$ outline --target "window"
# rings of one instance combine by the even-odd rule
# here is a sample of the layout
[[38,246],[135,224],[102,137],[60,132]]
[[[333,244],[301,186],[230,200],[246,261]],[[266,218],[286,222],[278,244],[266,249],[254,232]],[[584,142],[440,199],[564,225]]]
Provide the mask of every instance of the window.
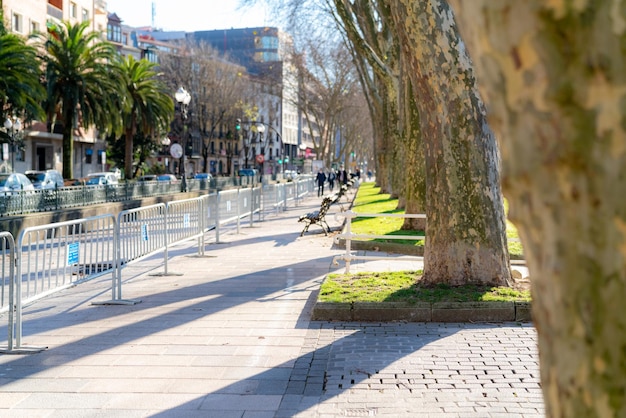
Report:
[[109,23],[107,26],[107,38],[109,41],[114,42],[121,43],[122,37],[121,27],[119,26],[113,25]]
[[89,19],[89,11],[85,9],[82,9],[82,21],[88,21]]
[[32,21],[31,22],[31,33],[36,33],[40,32],[40,26],[38,22]]
[[70,5],[70,17],[75,18],[79,17],[78,16],[78,11],[77,4],[73,2],[71,2]]
[[12,20],[12,28],[14,32],[22,33],[23,31],[22,19],[22,15],[15,13],[13,13]]
[[150,62],[157,63],[158,63],[158,58],[155,52],[150,50],[148,50],[144,52],[144,58]]

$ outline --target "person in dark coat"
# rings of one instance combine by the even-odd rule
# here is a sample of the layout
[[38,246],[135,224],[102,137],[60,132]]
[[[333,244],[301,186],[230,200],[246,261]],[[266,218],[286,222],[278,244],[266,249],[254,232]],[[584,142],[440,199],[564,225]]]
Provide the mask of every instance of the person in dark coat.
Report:
[[342,168],[342,169],[339,170],[338,181],[339,179],[340,184],[347,184],[348,180],[348,174],[346,170]]
[[332,192],[333,191],[336,178],[336,175],[333,169],[331,169],[328,175],[328,180],[330,192]]
[[322,196],[324,193],[324,185],[326,181],[326,176],[322,169],[320,169],[318,173],[316,178],[318,187],[318,197]]

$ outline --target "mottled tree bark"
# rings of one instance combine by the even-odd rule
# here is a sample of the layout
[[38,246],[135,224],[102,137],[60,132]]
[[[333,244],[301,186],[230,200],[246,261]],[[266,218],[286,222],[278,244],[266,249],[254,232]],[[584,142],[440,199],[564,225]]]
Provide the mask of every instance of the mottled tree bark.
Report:
[[[409,77],[403,77],[402,93],[400,103],[400,108],[404,115],[400,118],[400,122],[405,124],[399,128],[402,133],[402,151],[404,158],[403,166],[407,170],[398,170],[404,178],[404,188],[402,194],[406,197],[404,209],[407,214],[423,214],[426,210],[426,186],[424,149],[421,134],[418,105]],[[401,229],[405,230],[426,231],[426,219],[405,218]]]
[[457,29],[447,4],[441,0],[416,1],[410,0],[386,0],[391,12],[395,28],[401,41],[403,55],[408,66],[420,117],[426,165],[426,208],[427,220],[424,283],[445,283],[455,286],[469,283],[503,285],[508,284],[511,277],[508,252],[506,244],[504,207],[499,182],[499,153],[494,136],[486,120],[486,112],[475,85],[471,65],[462,46]]
[[623,0],[553,1],[525,0],[454,0],[453,4],[461,21],[465,37],[476,64],[480,84],[488,100],[491,119],[502,144],[504,169],[503,186],[510,205],[510,217],[519,228],[532,278],[533,314],[539,337],[542,387],[548,416],[589,417],[626,417],[626,316],[623,309],[626,293],[626,178],[626,73],[625,69],[626,31],[626,4]]
[[[375,132],[381,132],[376,138],[376,178],[382,192],[399,198],[407,213],[424,213],[423,204],[425,197],[423,192],[424,166],[421,150],[418,119],[406,119],[415,117],[416,113],[406,109],[407,105],[403,102],[407,89],[411,89],[409,80],[400,78],[402,64],[397,40],[390,30],[389,12],[383,3],[365,1],[349,2],[334,0],[336,8],[337,20],[342,22],[343,29],[351,45],[367,97],[374,100],[370,105]],[[424,225],[408,222],[405,227],[415,226],[417,230]]]

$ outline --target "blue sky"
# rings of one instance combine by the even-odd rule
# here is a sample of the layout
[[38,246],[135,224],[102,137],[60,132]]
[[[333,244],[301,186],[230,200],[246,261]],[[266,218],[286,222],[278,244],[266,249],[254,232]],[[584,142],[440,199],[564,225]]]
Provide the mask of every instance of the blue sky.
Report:
[[152,22],[152,6],[154,2],[156,11],[155,20],[155,26],[164,30],[179,31],[188,31],[238,28],[247,27],[254,27],[277,24],[271,20],[271,13],[267,8],[261,7],[239,9],[239,0],[107,0],[108,11],[116,13],[122,20],[124,24],[131,26],[150,26]]

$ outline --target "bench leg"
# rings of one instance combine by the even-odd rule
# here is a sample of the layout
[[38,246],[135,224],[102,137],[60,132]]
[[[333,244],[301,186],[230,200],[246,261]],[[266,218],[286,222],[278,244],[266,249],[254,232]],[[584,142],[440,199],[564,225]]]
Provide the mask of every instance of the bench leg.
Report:
[[310,223],[306,225],[302,231],[300,235],[301,238],[308,230],[310,226]]

